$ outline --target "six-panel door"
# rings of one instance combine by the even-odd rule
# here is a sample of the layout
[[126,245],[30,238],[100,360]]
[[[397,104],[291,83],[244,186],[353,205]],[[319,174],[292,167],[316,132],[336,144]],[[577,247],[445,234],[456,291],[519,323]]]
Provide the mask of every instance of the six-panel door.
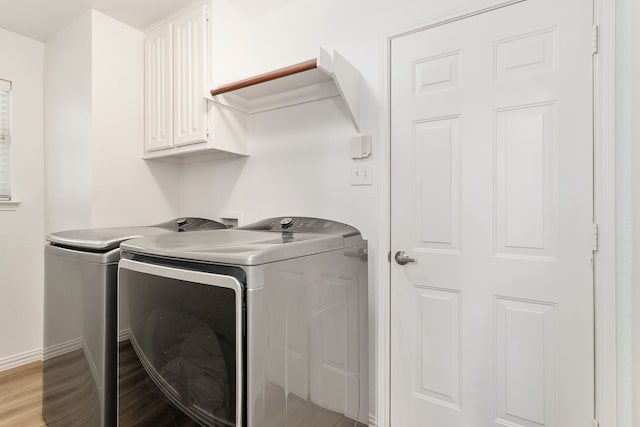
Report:
[[504,426],[587,427],[593,420],[594,365],[593,361],[592,192],[592,55],[591,48],[592,4],[579,0],[530,0],[394,39],[391,46],[392,224],[392,255],[401,250],[417,261],[402,266],[392,260],[391,312],[391,425],[398,427],[469,427]]

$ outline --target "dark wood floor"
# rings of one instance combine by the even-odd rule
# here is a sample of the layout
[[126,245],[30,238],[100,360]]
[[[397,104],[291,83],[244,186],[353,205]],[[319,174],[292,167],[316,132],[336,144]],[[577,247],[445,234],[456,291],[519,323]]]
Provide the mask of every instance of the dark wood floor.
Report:
[[[133,427],[162,427],[166,426],[195,427],[199,425],[180,412],[175,410],[173,406],[154,384],[139,361],[130,343],[126,341],[119,344],[119,355],[120,359],[119,374],[120,379],[119,402],[120,409],[119,420],[120,426]],[[260,425],[266,427],[367,427],[361,423],[357,423],[341,414],[321,408],[304,399],[299,398],[292,394],[288,395],[287,402],[283,401],[287,395],[281,387],[269,384],[266,389],[265,398],[267,408],[277,408],[262,415],[266,421]],[[214,427],[223,425],[214,423]]]
[[42,362],[35,362],[8,371],[0,372],[0,427],[47,427],[42,418],[41,410],[42,394]]
[[[42,417],[42,385],[43,367],[42,362],[35,362],[18,368],[0,373],[0,427],[48,427]],[[120,418],[120,423],[129,426],[194,426],[198,425],[187,418],[177,419],[167,412],[167,402],[164,396],[149,392],[148,387],[152,387],[137,360],[127,358],[135,355],[131,349],[121,347],[120,358],[124,357],[120,372],[121,378],[125,377],[133,383],[137,383],[138,387],[131,388],[127,396],[121,395],[121,404],[125,402],[124,418]],[[268,418],[273,422],[268,423],[269,427],[282,427],[282,425],[301,427],[329,426],[334,427],[365,427],[365,424],[357,423],[339,414],[313,407],[301,399],[293,399],[288,402],[288,414],[269,414]],[[276,387],[267,394],[267,400],[277,400],[282,398]],[[82,374],[68,379],[74,382],[80,381]]]
[[174,410],[170,402],[155,385],[145,371],[129,341],[119,342],[119,357],[120,361],[118,371],[120,384],[118,394],[119,415],[118,420],[120,427],[144,427],[148,426],[161,427],[198,427],[198,424],[182,413]]
[[43,381],[45,385],[43,389],[43,418],[49,427],[88,427],[100,425],[101,410],[99,402],[97,387],[92,374],[83,349],[78,350],[54,357],[45,361],[43,365]]

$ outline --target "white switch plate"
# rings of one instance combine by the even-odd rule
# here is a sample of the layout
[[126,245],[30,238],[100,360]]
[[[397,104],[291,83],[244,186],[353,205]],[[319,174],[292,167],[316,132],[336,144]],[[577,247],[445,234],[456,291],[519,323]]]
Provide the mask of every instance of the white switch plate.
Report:
[[351,170],[351,186],[357,186],[372,185],[373,181],[373,168],[371,162],[359,162],[352,165]]

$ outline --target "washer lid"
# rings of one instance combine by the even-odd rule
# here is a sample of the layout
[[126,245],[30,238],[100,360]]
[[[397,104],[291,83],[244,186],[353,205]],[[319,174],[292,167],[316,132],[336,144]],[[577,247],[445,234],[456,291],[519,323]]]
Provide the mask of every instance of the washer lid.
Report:
[[47,235],[46,240],[56,245],[78,249],[92,251],[105,252],[120,246],[120,243],[126,240],[143,236],[166,234],[170,232],[168,228],[152,227],[141,227],[104,228],[100,229],[72,230],[53,233]]
[[233,230],[203,231],[188,233],[172,234],[134,239],[123,243],[120,248],[126,252],[163,257],[213,263],[240,265],[258,265],[337,249],[344,248],[344,238],[340,235],[286,232],[256,231],[241,229]]
[[151,226],[118,227],[114,228],[88,229],[71,230],[53,233],[47,235],[46,240],[55,245],[77,249],[96,252],[105,252],[119,247],[121,242],[134,238],[145,236],[155,236],[172,232],[181,232],[186,231],[224,229],[227,227],[223,224],[213,220],[194,217],[182,217],[159,224]]

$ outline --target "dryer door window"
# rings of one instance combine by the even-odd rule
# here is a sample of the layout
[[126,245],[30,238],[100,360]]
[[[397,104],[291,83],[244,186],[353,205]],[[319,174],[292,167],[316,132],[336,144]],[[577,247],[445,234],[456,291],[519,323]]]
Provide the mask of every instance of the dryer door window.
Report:
[[120,268],[120,326],[122,331],[128,318],[130,337],[119,344],[119,426],[136,425],[177,425],[236,426],[239,419],[238,377],[240,373],[238,363],[241,344],[238,339],[242,321],[238,309],[241,292],[236,289],[161,276]]

